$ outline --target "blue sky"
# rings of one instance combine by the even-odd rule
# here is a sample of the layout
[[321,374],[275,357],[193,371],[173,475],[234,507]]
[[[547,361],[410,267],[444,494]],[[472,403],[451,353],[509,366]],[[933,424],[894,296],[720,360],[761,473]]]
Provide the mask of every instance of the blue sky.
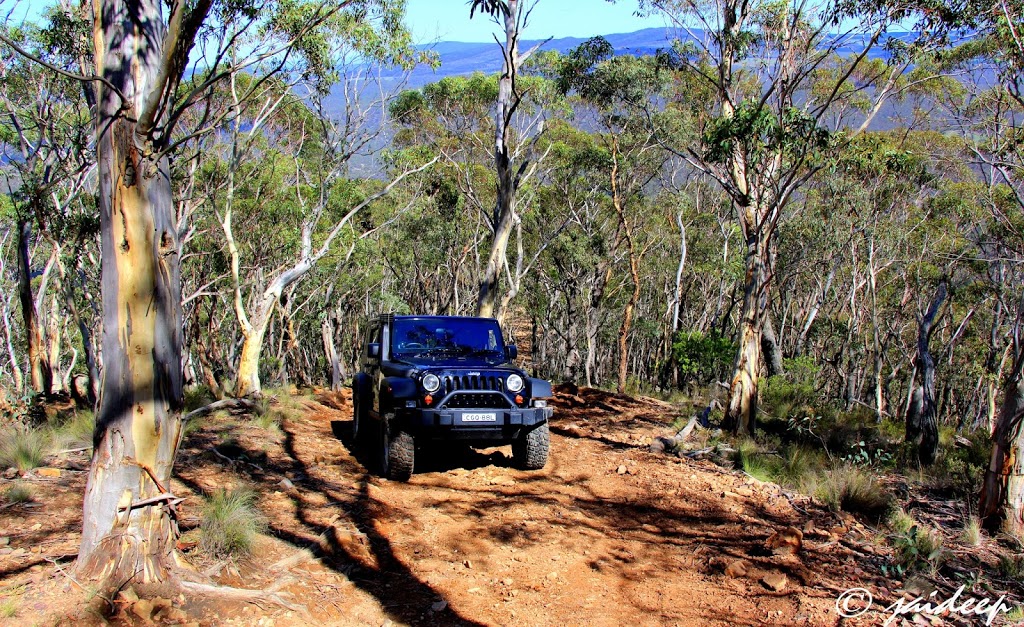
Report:
[[[650,27],[662,27],[667,24],[661,16],[641,18],[634,15],[638,7],[637,0],[617,0],[613,3],[603,0],[536,0],[525,34],[527,39],[544,39],[550,37],[588,37],[601,34],[626,33]],[[489,16],[477,14],[471,21],[469,17],[469,0],[407,0],[406,24],[411,30],[417,43],[427,44],[439,41],[493,42],[492,34],[499,31]],[[4,15],[13,8],[12,19],[17,22],[27,16],[36,19],[43,8],[52,4],[55,0],[0,0],[0,9]],[[524,6],[534,4],[534,0],[525,0]]]
[[[603,0],[538,0],[524,34],[527,39],[544,39],[550,37],[588,37],[599,34],[626,33],[650,27],[664,27],[666,22],[660,17],[639,18],[633,15],[637,8],[637,0],[617,0],[614,4]],[[426,44],[438,41],[492,42],[492,33],[499,32],[489,16],[477,14],[470,21],[469,14],[470,3],[466,0],[407,0],[407,13],[406,22],[417,42]]]

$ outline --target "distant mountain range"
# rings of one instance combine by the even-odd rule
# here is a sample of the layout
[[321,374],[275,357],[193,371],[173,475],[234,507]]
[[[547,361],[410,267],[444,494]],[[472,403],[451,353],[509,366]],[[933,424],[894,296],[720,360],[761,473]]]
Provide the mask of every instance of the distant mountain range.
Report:
[[[444,41],[418,47],[437,53],[440,59],[440,65],[436,70],[423,66],[417,67],[410,76],[408,87],[416,88],[448,76],[467,75],[477,72],[488,74],[500,72],[502,65],[500,47],[494,42],[479,43]],[[668,48],[678,31],[667,28],[649,28],[634,32],[604,35],[617,54],[642,55],[655,53],[660,49]],[[555,50],[564,54],[583,43],[587,38],[566,37],[549,40],[541,46],[543,50]],[[852,37],[838,49],[839,55],[855,54],[863,49],[864,37]],[[892,33],[888,37],[907,41],[914,37],[914,33]],[[524,40],[520,45],[521,50],[528,50],[544,40]],[[886,57],[886,52],[881,45],[872,52],[871,57]],[[385,72],[387,78],[400,78],[399,72]],[[697,31],[694,36],[700,37],[704,34]]]

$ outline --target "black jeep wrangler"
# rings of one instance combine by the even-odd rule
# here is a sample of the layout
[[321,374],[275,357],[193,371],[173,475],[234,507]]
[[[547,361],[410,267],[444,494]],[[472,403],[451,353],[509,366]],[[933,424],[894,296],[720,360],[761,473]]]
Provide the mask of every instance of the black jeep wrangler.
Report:
[[546,464],[549,446],[548,420],[553,412],[545,400],[552,395],[549,381],[531,378],[510,363],[518,354],[515,345],[505,343],[498,321],[488,318],[441,316],[406,316],[387,314],[371,320],[366,331],[360,359],[360,370],[353,379],[353,437],[357,447],[376,455],[382,476],[407,481],[413,471],[416,444],[431,440],[465,440],[475,446],[494,446],[512,443],[513,463],[521,469],[540,469]]

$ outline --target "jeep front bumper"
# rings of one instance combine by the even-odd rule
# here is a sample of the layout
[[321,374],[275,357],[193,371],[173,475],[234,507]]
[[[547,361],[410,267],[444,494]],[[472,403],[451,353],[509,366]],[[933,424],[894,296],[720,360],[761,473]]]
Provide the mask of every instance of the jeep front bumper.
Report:
[[429,437],[465,439],[493,439],[498,440],[515,438],[524,427],[532,427],[547,421],[552,415],[553,410],[549,407],[502,409],[494,408],[427,409],[419,408],[398,410],[396,418],[402,426],[417,434]]

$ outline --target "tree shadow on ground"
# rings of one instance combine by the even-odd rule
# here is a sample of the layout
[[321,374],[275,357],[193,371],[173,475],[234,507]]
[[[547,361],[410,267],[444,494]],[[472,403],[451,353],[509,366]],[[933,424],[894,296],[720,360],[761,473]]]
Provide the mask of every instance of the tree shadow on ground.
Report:
[[[295,432],[304,426],[304,418],[296,421],[286,421],[281,425],[283,458],[256,449],[241,438],[231,442],[230,450],[214,444],[212,434],[204,434],[189,444],[203,449],[202,455],[223,462],[222,456],[229,457],[231,471],[262,485],[267,492],[280,491],[282,479],[287,479],[295,486],[286,493],[293,505],[294,519],[290,521],[275,520],[270,526],[270,533],[298,549],[308,549],[326,567],[345,576],[360,589],[374,597],[385,614],[396,622],[413,625],[480,625],[455,611],[449,606],[438,613],[431,609],[432,604],[444,598],[442,594],[416,576],[398,557],[390,540],[378,531],[377,522],[383,513],[382,506],[370,496],[372,481],[366,469],[367,456],[360,453],[356,461],[344,458],[331,460],[331,480],[323,469],[312,467],[300,452]],[[182,463],[176,477],[198,493],[208,492],[189,470],[190,464]],[[345,425],[331,425],[342,435],[341,442],[351,449],[350,429]],[[356,533],[338,528],[348,522]]]

